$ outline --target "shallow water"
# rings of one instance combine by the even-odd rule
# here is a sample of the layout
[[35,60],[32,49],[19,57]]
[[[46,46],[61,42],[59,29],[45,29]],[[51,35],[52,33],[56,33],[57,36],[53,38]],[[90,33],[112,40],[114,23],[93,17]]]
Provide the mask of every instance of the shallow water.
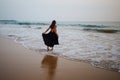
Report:
[[[43,54],[53,54],[59,56],[65,57],[71,59],[83,61],[89,63],[90,63],[95,66],[98,67],[110,70],[118,71],[119,73],[120,69],[120,36],[119,29],[111,27],[110,29],[116,29],[119,31],[115,33],[110,33],[94,31],[95,28],[88,28],[93,30],[84,30],[84,27],[80,27],[70,26],[65,27],[58,26],[59,41],[60,45],[56,45],[53,52],[48,52],[44,49],[46,49],[46,47],[44,44],[41,34],[45,31],[48,26],[44,25],[12,25],[8,24],[6,25],[0,25],[0,36],[9,37],[14,39],[17,43],[21,44],[25,47],[30,49],[38,51]],[[99,29],[98,27],[97,29]],[[105,27],[104,29],[106,29]]]

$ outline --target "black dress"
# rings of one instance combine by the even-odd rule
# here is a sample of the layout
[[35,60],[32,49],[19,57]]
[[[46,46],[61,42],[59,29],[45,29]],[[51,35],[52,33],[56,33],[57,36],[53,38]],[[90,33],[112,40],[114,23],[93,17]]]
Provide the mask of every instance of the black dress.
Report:
[[45,44],[46,45],[50,47],[54,47],[54,45],[59,45],[58,38],[57,34],[54,32],[50,31],[50,32],[46,34],[42,34],[43,40]]

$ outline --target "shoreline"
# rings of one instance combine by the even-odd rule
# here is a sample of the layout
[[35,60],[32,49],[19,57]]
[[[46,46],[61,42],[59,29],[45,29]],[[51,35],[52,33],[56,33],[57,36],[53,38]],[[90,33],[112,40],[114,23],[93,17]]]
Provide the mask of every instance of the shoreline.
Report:
[[86,80],[119,80],[120,78],[120,73],[112,71],[110,71],[94,67],[91,65],[87,63],[82,62],[74,60],[71,60],[64,58],[56,56],[48,55],[44,55],[39,52],[33,51],[35,50],[30,50],[25,48],[21,45],[16,43],[12,40],[0,37],[0,65],[1,63],[0,71],[1,69],[0,76],[1,74],[0,80],[7,80],[11,79],[12,80],[81,80],[79,79]]
[[[40,54],[44,56],[46,55],[50,55],[55,56],[66,59],[72,61],[80,62],[88,64],[93,67],[101,69],[106,70],[112,71],[120,73],[120,70],[116,69],[112,68],[114,69],[109,69],[102,67],[97,66],[92,63],[88,62],[90,61],[76,59],[72,58],[70,58],[67,56],[54,54],[54,52],[50,52],[52,51],[48,52],[47,54],[45,53],[46,54],[40,53]],[[35,49],[35,51],[33,48],[29,48],[24,45],[24,44],[17,42],[17,39],[16,41],[17,37],[15,40],[15,38],[5,37],[5,39],[9,39],[15,42],[15,44],[19,44],[20,45],[26,49],[34,51],[37,53],[40,52],[39,49]],[[40,49],[44,51],[43,52],[47,51],[45,50],[47,49]],[[3,36],[2,38],[4,38]]]

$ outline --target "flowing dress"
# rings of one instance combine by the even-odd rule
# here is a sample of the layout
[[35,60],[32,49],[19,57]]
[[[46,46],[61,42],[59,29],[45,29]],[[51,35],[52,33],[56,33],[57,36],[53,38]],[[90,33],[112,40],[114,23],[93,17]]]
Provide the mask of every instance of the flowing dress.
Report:
[[54,47],[54,45],[59,45],[58,38],[57,34],[54,32],[50,31],[50,32],[46,34],[42,34],[43,40],[45,45],[50,47]]

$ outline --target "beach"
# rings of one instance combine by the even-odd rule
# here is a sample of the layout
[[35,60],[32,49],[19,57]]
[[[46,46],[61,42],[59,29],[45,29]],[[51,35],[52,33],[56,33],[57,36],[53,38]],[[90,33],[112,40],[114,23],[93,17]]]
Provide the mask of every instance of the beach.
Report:
[[31,50],[26,48],[19,44],[15,43],[12,39],[8,39],[1,37],[0,38],[0,80],[119,80],[120,78],[120,73],[112,71],[102,69],[93,67],[89,64],[78,61],[66,59],[61,57],[49,54],[48,55],[44,55],[39,51]]

